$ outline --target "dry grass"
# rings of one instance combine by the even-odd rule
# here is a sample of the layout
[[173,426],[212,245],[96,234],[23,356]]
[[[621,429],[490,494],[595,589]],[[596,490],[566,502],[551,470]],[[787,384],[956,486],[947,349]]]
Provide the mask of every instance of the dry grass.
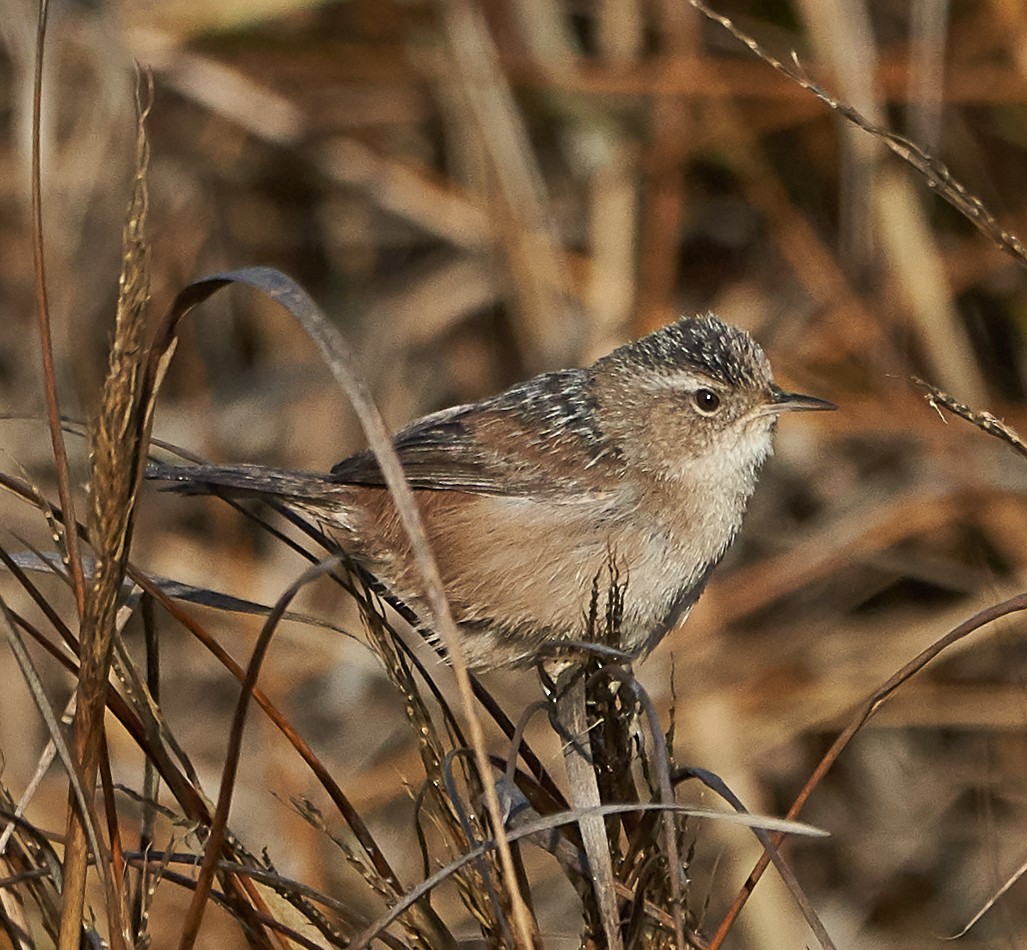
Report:
[[[113,945],[175,945],[192,930],[198,946],[347,945],[395,909],[391,946],[510,942],[536,929],[543,946],[661,945],[922,947],[961,930],[1023,864],[1026,650],[1016,614],[1027,575],[1023,460],[989,434],[1020,448],[1027,425],[1021,246],[1026,27],[1013,7],[799,3],[787,11],[737,2],[714,7],[761,47],[762,60],[719,23],[686,4],[473,2],[295,3],[61,5],[42,62],[40,194],[54,383],[42,385],[29,190],[35,8],[17,3],[5,18],[0,280],[9,330],[0,344],[3,421],[5,689],[0,697],[1,809],[13,822],[0,861],[0,947],[55,943],[64,892],[65,946],[78,944],[65,832],[102,858],[85,876],[86,922]],[[418,647],[399,647],[378,599],[334,561],[304,575],[325,554],[316,537],[286,525],[293,546],[215,499],[177,498],[134,487],[158,374],[136,362],[148,273],[150,328],[170,308],[179,337],[153,417],[155,435],[204,457],[324,469],[362,444],[361,426],[322,358],[336,326],[355,349],[350,359],[391,426],[438,406],[479,397],[538,370],[585,360],[680,313],[712,309],[760,337],[784,383],[839,401],[841,413],[786,421],[739,544],[693,615],[633,677],[596,659],[518,729],[518,716],[543,694],[534,675],[499,674],[465,685]],[[737,919],[728,911],[764,849],[749,827],[639,806],[720,807],[721,792],[758,813],[784,816],[795,800],[829,839],[791,837]],[[181,311],[216,288],[182,289],[201,275],[259,263],[291,275],[317,302],[305,319],[250,291],[222,291],[181,324]],[[1025,940],[1024,883],[1013,883],[961,943],[1009,947]],[[149,171],[135,136],[133,56],[154,72]],[[496,791],[512,844],[506,866],[494,853],[485,789]],[[66,418],[67,478],[44,419],[47,387]],[[66,580],[43,555],[73,547],[81,527],[83,581]],[[103,730],[95,713],[108,664],[112,671]],[[604,834],[610,864],[586,880],[584,854],[597,866]],[[582,812],[598,802],[632,805],[625,813]],[[249,271],[243,281],[268,290],[269,271]],[[616,625],[601,592],[595,622]],[[834,743],[831,771],[807,786]]]

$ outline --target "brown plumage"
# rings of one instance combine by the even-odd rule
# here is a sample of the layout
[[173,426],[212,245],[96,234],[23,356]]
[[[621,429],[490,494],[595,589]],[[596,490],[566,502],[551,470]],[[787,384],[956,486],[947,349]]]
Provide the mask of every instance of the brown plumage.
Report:
[[[395,446],[416,497],[472,669],[531,663],[548,647],[589,637],[589,609],[596,584],[603,595],[614,573],[624,589],[619,648],[635,657],[649,651],[693,606],[711,573],[736,534],[762,464],[771,451],[774,423],[781,412],[835,408],[821,399],[783,392],[773,384],[769,362],[749,334],[709,316],[678,322],[614,351],[589,367],[541,375],[482,402],[447,409],[416,421],[395,435]],[[149,477],[178,482],[187,491],[210,490],[273,496],[324,524],[340,545],[418,615],[428,616],[409,547],[374,457],[367,451],[343,460],[327,475],[257,467],[156,466]]]

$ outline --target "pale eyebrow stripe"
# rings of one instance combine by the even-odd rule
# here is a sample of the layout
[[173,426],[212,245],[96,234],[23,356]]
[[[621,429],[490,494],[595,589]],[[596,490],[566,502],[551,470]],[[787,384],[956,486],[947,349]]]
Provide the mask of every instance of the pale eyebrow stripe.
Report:
[[644,380],[644,387],[651,392],[672,390],[693,389],[706,386],[721,392],[731,387],[722,379],[702,372],[689,369],[681,369],[668,374],[661,373]]

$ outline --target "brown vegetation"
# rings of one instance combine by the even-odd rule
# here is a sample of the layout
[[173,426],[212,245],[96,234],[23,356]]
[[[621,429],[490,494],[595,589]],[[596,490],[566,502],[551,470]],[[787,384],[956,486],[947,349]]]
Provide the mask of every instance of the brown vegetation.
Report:
[[[38,227],[30,192],[37,9],[26,1],[4,15],[1,287],[7,331],[1,340],[4,642],[0,699],[0,946],[47,946],[77,946],[82,921],[114,945],[341,946],[375,934],[389,946],[449,947],[461,940],[604,946],[619,915],[625,946],[920,947],[962,930],[1023,864],[1027,652],[1020,619],[1027,566],[1023,513],[1025,398],[1022,181],[1027,25],[1011,5],[717,4],[605,2],[247,3],[62,5],[52,13],[40,75]],[[324,469],[380,432],[351,366],[392,427],[433,408],[480,397],[539,370],[582,362],[681,313],[711,310],[757,335],[784,384],[836,400],[842,412],[786,421],[738,545],[690,619],[633,675],[595,659],[555,688],[548,722],[536,676],[498,673],[479,684],[396,642],[381,604],[341,562],[323,562],[320,541],[262,508],[248,516],[216,499],[165,496],[138,482],[148,434],[206,458]],[[736,920],[730,908],[771,839],[740,822],[676,814],[666,806],[783,816],[798,798],[802,817],[831,837],[790,837]],[[974,947],[1013,946],[1025,939],[1024,886],[1016,880],[961,941]],[[255,264],[275,266],[235,275],[265,294],[193,279]],[[596,628],[616,624],[615,592],[596,592]],[[488,813],[504,812],[510,850],[495,856]],[[137,136],[137,94],[148,105],[153,81],[147,140]],[[53,372],[38,332],[48,308]],[[631,809],[583,815],[597,801]],[[584,731],[595,767],[581,769]]]

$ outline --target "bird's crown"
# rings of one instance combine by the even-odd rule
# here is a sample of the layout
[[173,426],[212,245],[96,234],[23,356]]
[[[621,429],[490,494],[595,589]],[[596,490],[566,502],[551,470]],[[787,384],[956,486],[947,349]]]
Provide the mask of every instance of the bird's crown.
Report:
[[772,377],[769,363],[762,349],[745,330],[725,323],[712,314],[680,320],[619,348],[597,362],[596,369],[613,368],[642,370],[663,375],[673,374],[683,369],[694,370],[735,388],[761,388],[769,384]]

